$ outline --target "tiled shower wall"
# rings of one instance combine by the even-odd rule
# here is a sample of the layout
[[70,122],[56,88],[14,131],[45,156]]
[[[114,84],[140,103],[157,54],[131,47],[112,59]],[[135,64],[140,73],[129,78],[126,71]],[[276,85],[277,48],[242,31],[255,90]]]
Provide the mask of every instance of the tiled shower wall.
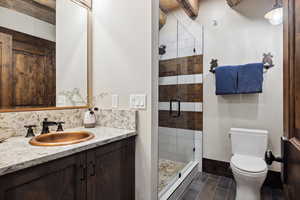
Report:
[[[13,136],[25,136],[26,132],[24,125],[36,125],[38,126],[35,131],[35,133],[39,134],[41,130],[41,123],[45,117],[50,121],[65,121],[64,128],[74,128],[83,126],[83,119],[86,109],[71,109],[69,110],[57,110],[45,111],[23,112],[0,113],[0,134],[9,131],[13,133]],[[128,110],[114,110],[108,109],[106,110],[101,110],[97,113],[98,125],[101,126],[116,128],[135,130],[136,128],[136,111]],[[57,127],[52,127],[54,131]]]
[[[202,140],[203,118],[203,111],[202,107],[203,97],[203,86],[202,82],[203,64],[203,55],[191,56],[183,57],[160,61],[160,75],[159,98],[159,154],[160,158],[173,160],[186,163],[190,161],[195,160],[200,162],[202,158]],[[179,117],[171,117],[169,112],[170,106],[169,99],[180,99],[181,112]],[[176,104],[174,104],[172,109],[177,110]],[[194,156],[194,152],[195,150],[195,159]]]

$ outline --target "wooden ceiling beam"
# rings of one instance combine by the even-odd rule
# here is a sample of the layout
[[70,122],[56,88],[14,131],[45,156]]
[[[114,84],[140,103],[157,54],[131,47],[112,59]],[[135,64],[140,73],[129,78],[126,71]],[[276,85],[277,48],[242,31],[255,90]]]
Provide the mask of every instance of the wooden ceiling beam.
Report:
[[161,10],[165,13],[167,13],[177,9],[180,7],[179,2],[178,4],[177,0],[160,0],[160,1],[159,5]]
[[[38,19],[49,23],[55,25],[56,21],[56,13],[53,9],[31,0],[5,0],[0,0],[0,7],[2,7],[13,10]],[[52,1],[57,2],[54,0],[49,0],[49,2]]]
[[160,0],[160,8],[163,12],[167,14],[167,13],[175,10],[181,7],[186,13],[190,18],[194,19],[198,16],[199,8],[199,0]]
[[177,1],[182,8],[190,18],[194,19],[198,16],[199,8],[199,0],[177,0]]
[[242,0],[227,0],[227,2],[230,7],[234,7],[238,5]]
[[56,0],[32,0],[35,2],[41,5],[45,6],[54,10],[56,9]]

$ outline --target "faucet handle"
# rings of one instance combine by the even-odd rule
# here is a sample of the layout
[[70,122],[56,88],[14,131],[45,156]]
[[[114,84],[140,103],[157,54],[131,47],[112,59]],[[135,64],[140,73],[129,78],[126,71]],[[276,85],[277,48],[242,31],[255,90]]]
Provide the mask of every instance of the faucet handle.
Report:
[[35,136],[34,133],[33,128],[38,127],[35,125],[26,125],[23,127],[27,128],[27,133],[25,137],[27,138],[30,137],[34,137]]
[[62,121],[59,122],[57,122],[58,127],[57,128],[57,132],[63,132],[64,130],[63,131],[63,126],[62,125],[66,123]]
[[28,128],[34,128],[38,126],[34,125],[26,125],[23,127]]

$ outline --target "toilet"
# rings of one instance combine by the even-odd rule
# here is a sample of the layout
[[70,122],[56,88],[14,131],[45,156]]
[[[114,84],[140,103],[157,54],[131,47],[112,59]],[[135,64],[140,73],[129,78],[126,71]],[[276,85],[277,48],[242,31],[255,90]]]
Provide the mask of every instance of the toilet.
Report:
[[236,200],[260,200],[260,191],[263,184],[266,178],[268,170],[267,165],[264,159],[264,155],[267,149],[268,139],[268,131],[264,130],[243,129],[239,128],[230,128],[230,135],[232,150],[232,155],[231,159],[230,164],[236,184]]

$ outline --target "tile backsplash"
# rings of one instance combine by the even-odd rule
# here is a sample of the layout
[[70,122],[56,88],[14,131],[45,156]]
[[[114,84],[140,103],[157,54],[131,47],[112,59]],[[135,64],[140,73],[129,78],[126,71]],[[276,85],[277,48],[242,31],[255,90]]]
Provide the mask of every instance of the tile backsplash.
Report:
[[[11,131],[13,134],[13,136],[26,136],[26,130],[23,125],[37,125],[37,128],[34,130],[37,135],[41,132],[41,123],[45,117],[50,121],[65,121],[64,128],[74,128],[78,127],[83,126],[83,119],[86,109],[72,109],[68,110],[55,110],[45,111],[23,112],[0,113],[0,137],[2,132]],[[103,126],[117,128],[135,130],[136,128],[136,111],[126,110],[115,110],[107,109],[109,110],[102,109],[97,113],[98,125]],[[55,130],[56,126],[54,127],[50,127],[50,129]]]
[[123,129],[136,130],[136,113],[138,112],[131,110],[118,110],[106,109],[102,109],[97,113],[98,125],[100,126],[118,128]]

